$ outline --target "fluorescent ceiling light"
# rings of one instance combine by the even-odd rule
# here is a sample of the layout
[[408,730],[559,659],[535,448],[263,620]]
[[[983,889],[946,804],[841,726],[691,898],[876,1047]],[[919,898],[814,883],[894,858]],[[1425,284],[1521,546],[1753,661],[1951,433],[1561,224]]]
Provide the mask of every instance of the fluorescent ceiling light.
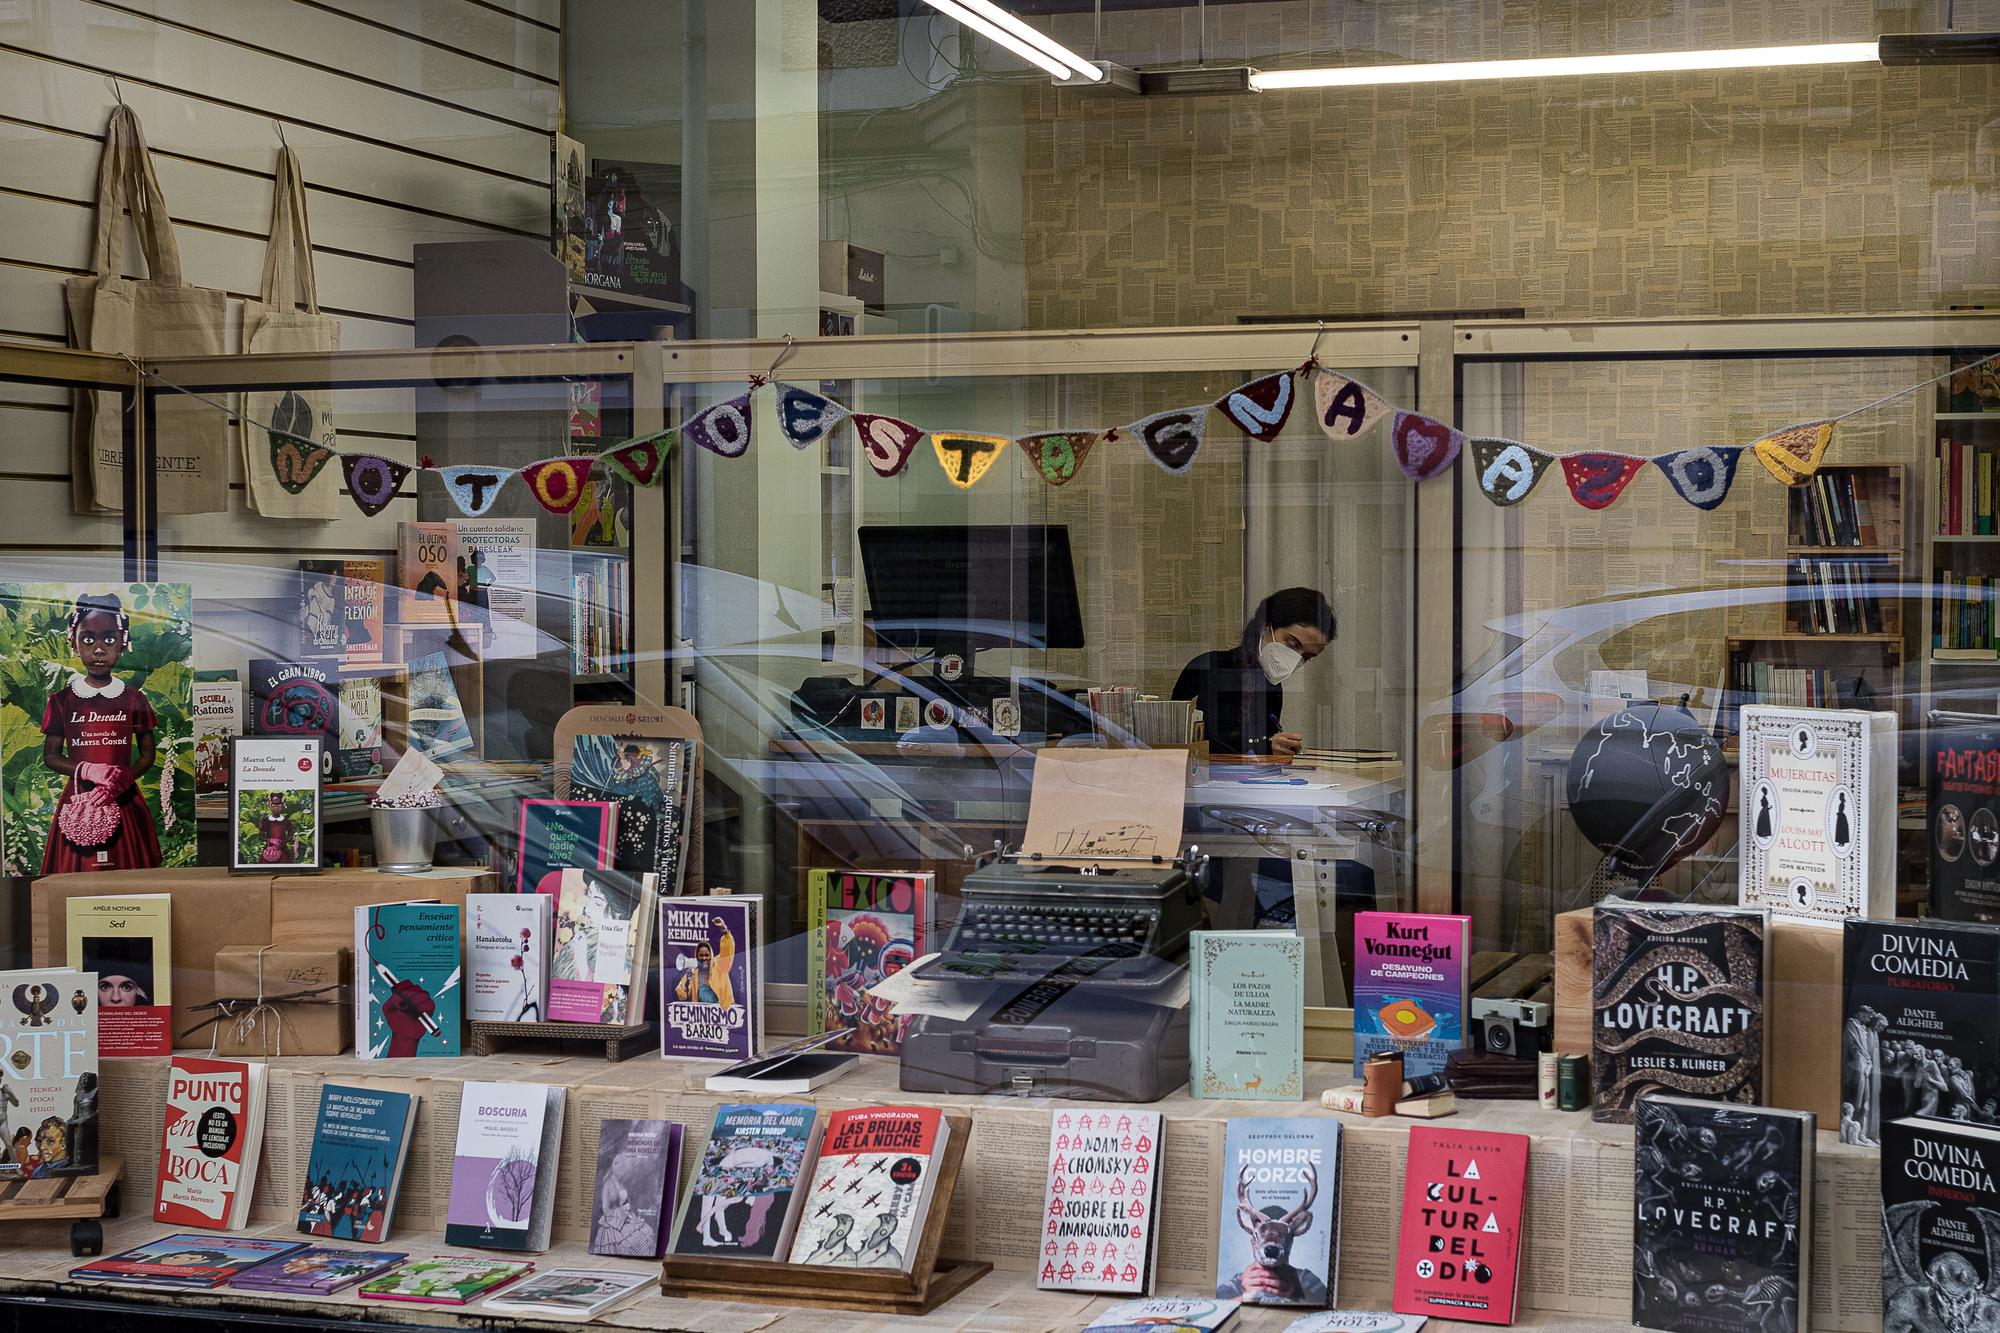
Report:
[[1260,91],[1502,79],[1874,62],[1880,57],[1877,41],[1864,42],[1482,61],[1338,67],[1254,72],[1250,79],[1251,88]]
[[1070,49],[1055,41],[989,0],[925,0],[935,9],[970,27],[1050,73],[1057,80],[1067,80],[1077,75],[1094,82],[1106,77],[1102,70]]

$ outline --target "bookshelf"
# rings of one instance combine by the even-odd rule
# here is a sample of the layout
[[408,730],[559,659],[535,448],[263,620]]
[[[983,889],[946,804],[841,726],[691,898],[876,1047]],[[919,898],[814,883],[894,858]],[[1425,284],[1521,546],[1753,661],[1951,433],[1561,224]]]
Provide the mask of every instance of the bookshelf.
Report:
[[2000,554],[1990,548],[2000,544],[2000,425],[2000,401],[1983,410],[1967,405],[1946,386],[1936,415],[1926,511],[1929,534],[1925,604],[1927,665],[1934,673],[1951,672],[1948,679],[1933,678],[1925,690],[1926,697],[1967,689],[2000,687]]

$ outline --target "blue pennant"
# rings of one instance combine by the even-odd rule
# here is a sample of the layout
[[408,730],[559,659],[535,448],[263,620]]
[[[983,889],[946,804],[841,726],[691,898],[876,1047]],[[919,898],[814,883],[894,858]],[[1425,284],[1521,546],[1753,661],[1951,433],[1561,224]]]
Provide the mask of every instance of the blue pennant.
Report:
[[462,514],[468,517],[481,517],[490,510],[514,469],[473,465],[461,465],[435,469],[454,503]]
[[817,443],[849,416],[849,412],[844,406],[817,392],[789,384],[778,384],[777,414],[781,432],[794,448],[803,449]]
[[1732,486],[1744,448],[1740,446],[1704,446],[1679,451],[1658,457],[1653,460],[1666,476],[1676,493],[1693,506],[1704,511],[1714,510],[1724,502]]

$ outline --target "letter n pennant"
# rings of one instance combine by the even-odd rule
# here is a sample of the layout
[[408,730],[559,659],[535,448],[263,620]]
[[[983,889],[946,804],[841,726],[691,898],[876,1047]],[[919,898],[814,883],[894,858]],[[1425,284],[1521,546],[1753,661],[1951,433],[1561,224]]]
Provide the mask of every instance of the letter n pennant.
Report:
[[881,477],[897,476],[906,466],[915,447],[925,434],[923,429],[900,419],[876,414],[856,413],[851,415],[858,437],[871,468]]
[[279,484],[288,494],[299,495],[336,456],[335,451],[324,445],[314,443],[272,430],[270,434],[270,455],[273,469]]
[[378,514],[396,498],[412,468],[379,456],[362,454],[345,455],[341,457],[345,477],[351,498],[364,515],[372,517]]
[[1004,437],[952,432],[934,432],[931,437],[937,457],[951,483],[958,489],[969,489],[983,477],[1011,441]]
[[1601,510],[1616,501],[1647,460],[1637,457],[1599,452],[1586,452],[1561,459],[1566,482],[1576,502],[1588,509]]
[[1505,507],[1518,504],[1532,492],[1553,459],[1552,455],[1515,441],[1493,438],[1475,438],[1469,444],[1480,490],[1494,505]]
[[1135,435],[1154,462],[1171,475],[1183,475],[1190,469],[1204,438],[1209,406],[1205,405],[1163,411],[1107,434],[1107,440],[1112,434],[1123,433]]
[[681,429],[683,438],[726,458],[739,457],[749,449],[751,440],[750,395],[745,394],[713,404],[685,422]]
[[1077,476],[1089,452],[1102,437],[1098,432],[1065,431],[1040,433],[1020,438],[1017,443],[1029,456],[1038,474],[1051,486],[1063,486]]
[[1219,411],[1248,436],[1261,442],[1270,442],[1280,434],[1292,409],[1294,398],[1293,373],[1279,372],[1252,381],[1227,394],[1214,405]]
[[803,449],[817,443],[849,416],[848,410],[836,401],[814,391],[788,384],[778,384],[777,413],[781,433],[794,448]]
[[666,459],[679,440],[679,430],[675,428],[644,437],[637,438],[599,455],[599,459],[612,474],[640,487],[651,487],[659,482]]
[[520,473],[538,504],[551,513],[567,515],[574,510],[582,498],[585,484],[596,458],[585,455],[543,459],[524,466]]
[[1315,395],[1318,420],[1325,433],[1336,442],[1344,442],[1360,435],[1393,415],[1390,406],[1366,386],[1356,381],[1322,370],[1316,376]]
[[513,475],[514,469],[466,465],[435,468],[456,507],[466,517],[479,517],[488,512],[496,500],[507,478]]
[[1704,511],[1715,510],[1726,499],[1735,478],[1743,446],[1701,446],[1664,455],[1653,460],[1665,474],[1676,493],[1693,506]]
[[1788,486],[1801,485],[1816,472],[1830,443],[1834,427],[1833,421],[1820,421],[1788,427],[1756,441],[1751,447],[1756,456],[1777,480]]
[[1396,412],[1392,431],[1393,450],[1398,464],[1407,476],[1414,481],[1423,481],[1435,476],[1449,466],[1458,456],[1465,437],[1449,425],[1410,412]]

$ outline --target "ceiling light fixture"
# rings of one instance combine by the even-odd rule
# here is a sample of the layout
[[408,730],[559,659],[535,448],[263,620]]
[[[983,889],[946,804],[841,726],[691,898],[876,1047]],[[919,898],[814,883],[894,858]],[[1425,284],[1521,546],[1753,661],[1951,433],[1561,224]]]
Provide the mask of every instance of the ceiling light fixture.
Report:
[[1290,70],[1261,70],[1250,74],[1249,85],[1255,91],[1366,86],[1503,79],[1878,62],[1881,44],[1872,40],[1863,42],[1480,61],[1336,67]]
[[1062,81],[1077,77],[1093,82],[1103,80],[1106,76],[1102,69],[988,0],[925,0],[936,10],[975,30]]

